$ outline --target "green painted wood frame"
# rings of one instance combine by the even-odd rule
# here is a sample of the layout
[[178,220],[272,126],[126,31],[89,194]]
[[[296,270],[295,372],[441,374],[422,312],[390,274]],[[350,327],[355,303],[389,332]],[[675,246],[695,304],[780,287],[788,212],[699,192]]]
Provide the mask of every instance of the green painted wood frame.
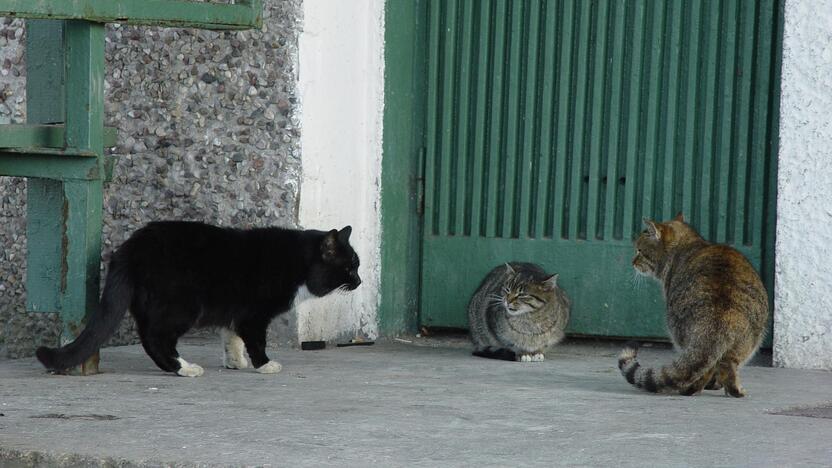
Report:
[[424,44],[426,33],[423,21],[426,15],[426,2],[422,0],[387,0],[385,7],[385,96],[383,124],[383,147],[381,196],[382,213],[381,278],[378,320],[381,333],[388,336],[416,331],[418,324],[421,248],[422,239],[420,210],[422,177],[420,165],[421,143],[424,139],[425,83],[419,77],[425,74],[426,58]]
[[152,0],[130,1],[97,0],[0,0],[0,16],[15,16],[34,19],[69,20],[82,20],[100,23],[117,23],[133,25],[149,25],[173,27],[188,27],[223,30],[258,28],[262,26],[262,0],[240,0],[235,4],[223,4],[177,0]]
[[[27,238],[31,247],[27,256],[27,309],[34,312],[59,312],[63,323],[61,341],[71,341],[77,335],[86,316],[98,307],[98,299],[103,181],[106,173],[104,161],[103,92],[104,82],[104,25],[80,21],[32,21],[27,25],[29,34],[38,39],[27,42],[27,55],[31,58],[27,75],[28,119],[30,124],[50,124],[63,121],[64,149],[53,156],[43,154],[17,155],[4,154],[0,159],[4,167],[4,174],[22,175],[31,170],[27,196]],[[92,156],[81,158],[67,156],[64,151]]]

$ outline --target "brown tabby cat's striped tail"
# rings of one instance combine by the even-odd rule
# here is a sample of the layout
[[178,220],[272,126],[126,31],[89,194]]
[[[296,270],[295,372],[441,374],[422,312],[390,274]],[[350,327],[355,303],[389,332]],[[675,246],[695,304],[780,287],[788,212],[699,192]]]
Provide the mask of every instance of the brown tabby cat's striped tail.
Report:
[[705,352],[694,348],[681,355],[669,366],[665,366],[657,371],[652,368],[642,367],[637,360],[638,343],[632,341],[625,344],[624,348],[619,355],[618,366],[622,374],[629,383],[637,387],[653,393],[672,391],[678,391],[684,394],[692,394],[701,390],[705,385],[699,385],[700,380],[710,379],[714,376],[712,370],[724,352],[712,348]]

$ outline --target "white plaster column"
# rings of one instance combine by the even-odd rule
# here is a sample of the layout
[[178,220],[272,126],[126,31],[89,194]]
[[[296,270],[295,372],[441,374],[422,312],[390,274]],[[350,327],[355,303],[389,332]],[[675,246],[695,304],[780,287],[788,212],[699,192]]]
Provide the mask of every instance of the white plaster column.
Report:
[[351,242],[360,257],[362,285],[351,293],[307,301],[298,307],[298,336],[300,340],[327,340],[357,336],[375,338],[377,334],[377,310],[379,297],[380,191],[384,81],[384,0],[303,0],[304,25],[299,42],[299,85],[302,117],[301,130],[302,173],[300,192],[299,224],[306,229],[339,229],[346,225],[353,226]]
[[832,369],[832,0],[787,0],[785,4],[784,42],[782,68],[777,210],[774,333],[774,365],[786,367]]

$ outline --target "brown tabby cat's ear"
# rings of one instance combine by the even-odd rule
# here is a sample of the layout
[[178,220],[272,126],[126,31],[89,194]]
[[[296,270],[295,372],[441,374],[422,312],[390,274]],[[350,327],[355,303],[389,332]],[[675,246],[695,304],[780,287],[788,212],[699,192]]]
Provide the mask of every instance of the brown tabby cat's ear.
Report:
[[685,219],[682,211],[679,211],[675,217],[674,217],[673,221],[685,222]]
[[644,223],[650,236],[657,240],[661,240],[661,230],[657,223],[645,217],[643,220]]
[[332,228],[325,236],[321,244],[321,250],[323,259],[327,260],[331,259],[335,256],[337,252],[338,236],[338,231]]
[[545,284],[553,289],[557,288],[557,281],[559,277],[559,274],[555,273],[544,280],[544,284]]
[[516,274],[514,269],[513,269],[509,263],[505,263],[507,273],[511,275],[515,275]]

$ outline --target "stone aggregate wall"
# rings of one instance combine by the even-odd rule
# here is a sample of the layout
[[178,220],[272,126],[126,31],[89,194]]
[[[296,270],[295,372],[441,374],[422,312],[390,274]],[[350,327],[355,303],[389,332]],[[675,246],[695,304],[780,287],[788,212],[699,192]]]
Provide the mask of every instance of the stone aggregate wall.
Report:
[[[118,157],[112,181],[105,187],[102,271],[110,255],[135,229],[152,220],[173,219],[196,220],[241,228],[268,225],[296,227],[300,173],[300,117],[297,93],[297,50],[302,18],[301,0],[265,0],[264,25],[261,31],[226,32],[108,25],[106,48],[105,124],[118,128],[118,146],[110,151]],[[30,356],[39,344],[56,344],[60,328],[56,314],[32,314],[25,312],[26,204],[26,179],[0,177],[0,357]],[[25,123],[25,35],[22,20],[0,19],[0,123]],[[296,332],[294,313],[279,317],[273,326],[272,339],[292,341]],[[136,342],[132,321],[126,320],[110,344]]]

